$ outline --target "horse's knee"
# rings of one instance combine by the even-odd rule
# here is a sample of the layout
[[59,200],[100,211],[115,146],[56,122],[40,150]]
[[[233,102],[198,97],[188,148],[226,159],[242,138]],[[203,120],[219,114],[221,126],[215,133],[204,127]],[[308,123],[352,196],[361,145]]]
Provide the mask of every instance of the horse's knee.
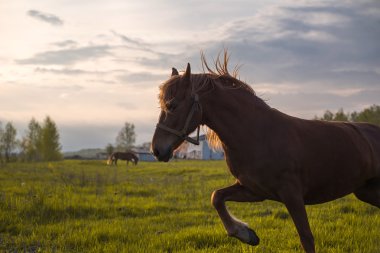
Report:
[[222,204],[223,206],[224,200],[223,195],[221,191],[219,190],[215,190],[211,195],[211,204],[215,207],[213,208],[217,208],[221,206]]

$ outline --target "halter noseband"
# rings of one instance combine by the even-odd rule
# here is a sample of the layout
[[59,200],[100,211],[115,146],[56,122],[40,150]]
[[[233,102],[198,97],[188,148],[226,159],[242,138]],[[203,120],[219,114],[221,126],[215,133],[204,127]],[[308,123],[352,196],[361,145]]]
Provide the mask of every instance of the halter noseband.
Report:
[[198,125],[197,130],[197,138],[195,139],[188,136],[187,131],[191,120],[195,112],[195,111],[200,110],[201,112],[201,105],[199,102],[199,98],[198,94],[195,93],[192,95],[193,99],[193,104],[191,109],[186,119],[185,124],[182,130],[180,131],[170,128],[165,125],[161,123],[157,123],[156,127],[171,133],[179,137],[183,140],[185,140],[193,144],[198,145],[199,145],[199,139],[200,125]]

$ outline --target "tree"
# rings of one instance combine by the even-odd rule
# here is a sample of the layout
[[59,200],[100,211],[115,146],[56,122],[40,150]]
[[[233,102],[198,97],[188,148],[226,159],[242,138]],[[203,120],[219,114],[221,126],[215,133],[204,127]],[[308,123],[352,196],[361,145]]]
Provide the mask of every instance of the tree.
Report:
[[133,124],[126,122],[124,126],[120,131],[116,139],[116,146],[118,150],[123,150],[125,151],[131,149],[135,142],[136,136],[134,129],[135,128],[134,124]]
[[350,114],[348,113],[344,113],[343,109],[338,110],[335,114],[328,110],[324,113],[323,117],[319,118],[316,115],[315,119],[317,119],[329,121],[340,121],[361,122],[366,122],[378,125],[380,126],[380,106],[376,105],[373,105],[368,108],[366,108],[362,111],[361,112],[357,112],[355,111]]
[[364,109],[362,112],[358,113],[355,112],[351,114],[352,121],[357,122],[367,122],[378,125],[380,126],[380,106],[376,105],[373,105],[368,108]]
[[106,147],[106,153],[110,156],[114,151],[114,146],[113,145],[109,143]]
[[12,123],[10,122],[9,122],[5,125],[5,129],[2,131],[1,140],[1,144],[2,148],[1,149],[3,150],[5,158],[5,161],[8,162],[10,161],[10,156],[12,151],[16,148],[17,142],[16,138],[17,132]]
[[37,161],[41,160],[41,145],[42,129],[39,123],[33,118],[32,118],[28,125],[28,130],[25,137],[23,139],[21,143],[21,147],[24,158],[27,161]]
[[57,129],[56,125],[51,119],[48,115],[44,120],[43,125],[41,131],[41,135],[40,152],[41,156],[44,161],[49,161],[62,160],[61,147],[59,140],[59,133]]
[[349,114],[345,114],[343,109],[342,108],[338,110],[339,111],[335,113],[334,120],[337,121],[349,121]]
[[345,114],[343,109],[341,107],[335,114],[328,110],[326,110],[322,118],[315,117],[317,118],[314,119],[318,119],[326,121],[349,121],[349,114]]
[[320,119],[322,120],[329,121],[333,120],[334,116],[334,115],[331,111],[327,110],[326,110],[322,118]]

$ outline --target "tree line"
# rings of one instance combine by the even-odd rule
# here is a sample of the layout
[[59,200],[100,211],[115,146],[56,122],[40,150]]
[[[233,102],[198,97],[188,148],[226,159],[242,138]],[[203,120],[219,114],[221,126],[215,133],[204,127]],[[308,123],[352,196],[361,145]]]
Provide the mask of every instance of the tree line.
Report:
[[[63,157],[61,151],[61,145],[59,139],[59,133],[55,123],[48,115],[44,120],[42,124],[33,118],[30,121],[24,136],[20,139],[17,139],[17,131],[11,122],[7,122],[3,128],[1,121],[0,124],[0,162],[3,163],[18,159],[25,162],[34,161],[52,161],[61,160]],[[19,151],[17,155],[14,155],[15,150]]]
[[[18,159],[22,161],[54,161],[64,159],[61,151],[62,147],[59,140],[60,136],[55,123],[48,115],[41,124],[33,118],[29,122],[27,130],[21,140],[17,139],[17,131],[11,122],[7,122],[4,126],[0,121],[0,163],[7,162]],[[333,121],[366,122],[372,123],[380,126],[380,105],[373,105],[368,108],[366,108],[359,112],[346,113],[342,108],[334,113],[328,110],[326,110],[322,117],[315,116],[314,119],[320,120]],[[105,151],[109,154],[115,151],[128,151],[132,149],[136,140],[135,125],[126,121],[124,125],[117,135],[115,144],[108,144]],[[17,156],[14,155],[15,150],[19,151]]]
[[378,105],[373,105],[368,108],[366,108],[359,112],[346,113],[342,108],[340,109],[335,113],[332,112],[328,110],[327,109],[322,117],[317,117],[316,115],[315,119],[321,120],[332,121],[338,121],[359,122],[366,122],[374,124],[380,126],[380,106]]

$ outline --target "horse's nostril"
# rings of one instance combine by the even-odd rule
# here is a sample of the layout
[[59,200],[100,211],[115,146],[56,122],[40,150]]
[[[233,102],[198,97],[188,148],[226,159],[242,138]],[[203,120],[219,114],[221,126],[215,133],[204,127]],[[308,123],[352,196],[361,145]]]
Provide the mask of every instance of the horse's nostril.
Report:
[[170,149],[158,148],[153,148],[152,151],[153,155],[155,156],[158,161],[162,161],[167,162],[170,160],[172,154]]

